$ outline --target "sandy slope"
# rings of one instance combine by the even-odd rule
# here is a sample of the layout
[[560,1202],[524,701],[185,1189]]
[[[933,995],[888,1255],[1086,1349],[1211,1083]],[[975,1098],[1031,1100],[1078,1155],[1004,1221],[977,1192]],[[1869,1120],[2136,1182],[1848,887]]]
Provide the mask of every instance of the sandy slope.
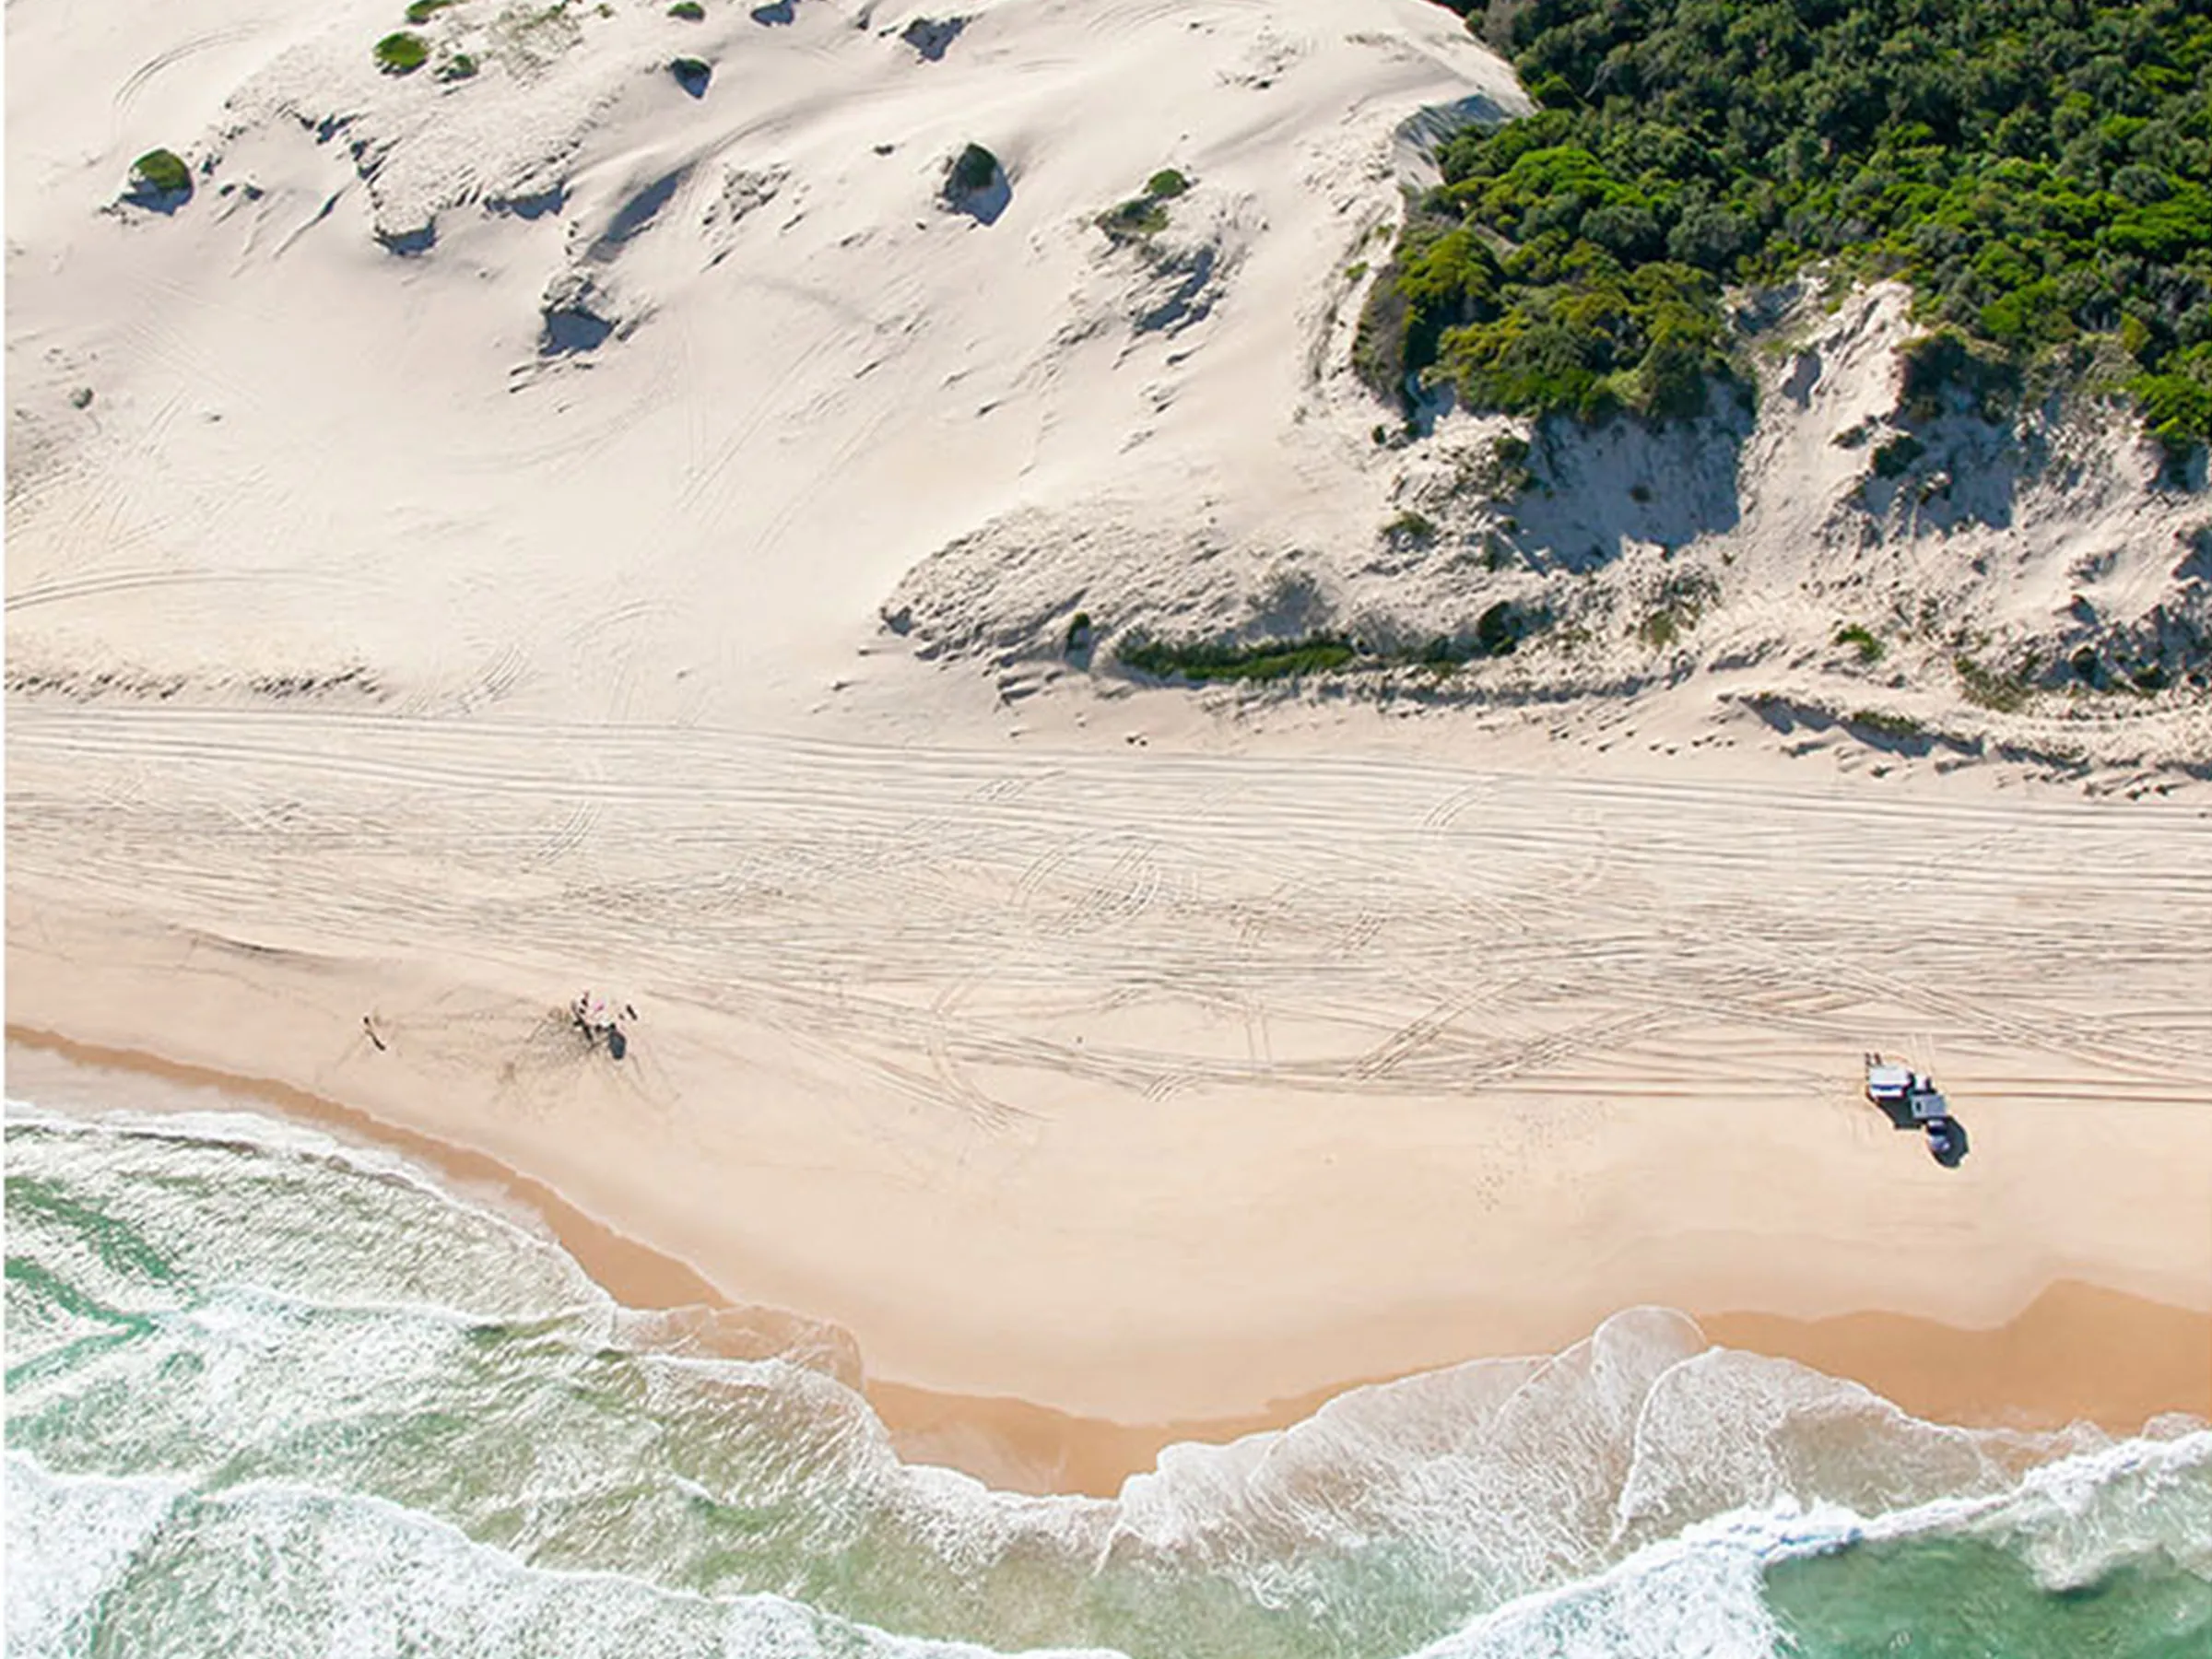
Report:
[[[1112,489],[1223,500],[1222,512],[1368,524],[1375,488],[1300,418],[1308,362],[1350,285],[1312,283],[1394,211],[1393,131],[1423,103],[1517,93],[1450,15],[1414,0],[1298,6],[1006,4],[982,8],[935,62],[897,38],[912,11],[801,3],[789,24],[764,23],[724,0],[696,27],[633,0],[605,19],[582,6],[528,31],[486,0],[443,12],[426,32],[477,47],[483,72],[456,85],[377,76],[369,45],[397,20],[382,6],[132,7],[131,27],[88,38],[64,7],[29,0],[11,18],[10,212],[9,382],[20,457],[11,475],[10,642],[16,674],[121,672],[182,691],[249,677],[365,674],[409,711],[512,707],[579,718],[754,719],[788,712],[845,664],[900,573],[933,547],[1009,510]],[[1171,164],[1196,182],[1153,254],[1117,250],[1090,221]],[[163,141],[212,171],[176,214],[104,213],[135,154]],[[971,138],[1003,157],[1012,196],[989,225],[937,200],[947,159]],[[546,353],[547,293],[612,328],[596,349]],[[664,67],[678,50],[713,60],[712,83],[694,100]],[[85,86],[115,86],[114,108],[91,120]]]
[[[883,1375],[1143,1420],[1208,1415],[1465,1354],[1556,1346],[1635,1300],[1812,1319],[1876,1306],[1970,1324],[2001,1322],[2058,1277],[2212,1306],[2212,1036],[2200,944],[2212,926],[2202,806],[1999,794],[2013,778],[1934,739],[1871,747],[1804,703],[1759,703],[1776,665],[1716,649],[1682,692],[1482,712],[1199,697],[1062,674],[1056,641],[1092,579],[1174,614],[1308,626],[1343,571],[1426,593],[1444,577],[1378,556],[1375,529],[1450,452],[1379,450],[1342,361],[1358,279],[1395,206],[1402,124],[1425,104],[1518,95],[1449,14],[1412,0],[980,6],[935,60],[900,38],[915,12],[798,0],[792,12],[452,8],[425,32],[484,65],[468,82],[375,75],[382,6],[131,4],[91,25],[53,0],[9,8],[9,1020],[312,1090],[490,1153],[752,1300],[841,1321]],[[1852,1098],[1867,1043],[1938,1061],[1976,1139],[1965,1170],[1946,1174]],[[1091,221],[1167,164],[1197,181],[1149,250],[1115,248]],[[582,1053],[548,1010],[586,984],[638,1002],[632,1060]],[[159,142],[204,169],[195,197],[171,214],[112,206],[130,157]],[[945,161],[973,138],[1006,161],[1008,200],[939,201]],[[1089,559],[1077,582],[1025,586],[992,548]],[[2144,764],[2187,757],[2202,714],[2172,703]],[[1781,747],[1825,746],[1856,779],[1788,767]],[[714,64],[698,99],[665,72],[678,50]],[[915,566],[935,602],[882,630]],[[1619,567],[1661,581],[1655,545]]]

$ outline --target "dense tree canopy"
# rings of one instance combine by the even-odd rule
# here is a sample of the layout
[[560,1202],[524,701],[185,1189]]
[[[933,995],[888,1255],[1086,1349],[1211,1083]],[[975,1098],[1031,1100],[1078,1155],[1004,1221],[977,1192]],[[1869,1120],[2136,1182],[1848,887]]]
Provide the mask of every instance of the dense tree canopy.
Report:
[[1532,0],[1501,30],[1538,113],[1497,128],[1463,131],[1441,152],[1442,183],[1413,213],[1362,339],[1362,363],[1381,384],[1410,371],[1446,379],[1477,406],[1596,417],[1623,406],[1659,418],[1696,410],[1729,354],[1721,296],[1725,285],[1779,279],[1821,261],[1857,277],[1896,274],[1912,283],[1929,320],[1993,361],[2106,364],[2138,396],[2152,428],[2177,448],[2212,435],[2212,0]]

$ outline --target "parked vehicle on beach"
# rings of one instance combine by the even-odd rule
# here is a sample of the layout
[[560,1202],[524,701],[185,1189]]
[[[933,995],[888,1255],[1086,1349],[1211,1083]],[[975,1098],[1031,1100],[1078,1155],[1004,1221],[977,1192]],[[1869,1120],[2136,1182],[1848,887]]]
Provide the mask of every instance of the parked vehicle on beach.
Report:
[[1947,1101],[1929,1076],[1870,1052],[1865,1057],[1865,1098],[1884,1111],[1898,1128],[1919,1127],[1924,1132],[1931,1155],[1947,1167],[1956,1165],[1964,1156],[1967,1145],[1964,1130],[1951,1115]]

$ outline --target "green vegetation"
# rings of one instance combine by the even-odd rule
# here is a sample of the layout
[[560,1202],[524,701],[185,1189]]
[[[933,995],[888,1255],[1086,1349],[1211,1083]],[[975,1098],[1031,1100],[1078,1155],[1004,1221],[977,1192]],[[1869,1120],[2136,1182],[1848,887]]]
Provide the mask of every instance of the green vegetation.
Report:
[[1669,578],[1659,591],[1657,606],[1640,622],[1635,632],[1647,645],[1658,650],[1668,650],[1699,621],[1707,604],[1717,594],[1717,585],[1709,576],[1688,571]]
[[1264,640],[1245,645],[1209,641],[1173,641],[1141,639],[1117,646],[1116,658],[1125,667],[1159,678],[1180,677],[1199,682],[1265,682],[1355,668],[1418,668],[1444,676],[1477,659],[1511,655],[1524,640],[1551,624],[1548,612],[1525,609],[1512,601],[1498,601],[1485,609],[1477,620],[1472,636],[1438,636],[1418,649],[1376,650],[1341,633],[1313,632],[1300,638]]
[[1426,515],[1414,509],[1406,509],[1383,525],[1382,534],[1387,540],[1423,544],[1432,542],[1438,534],[1437,527]]
[[1726,285],[1778,281],[1821,263],[1841,278],[1904,277],[1936,332],[1909,353],[1907,397],[1924,417],[1952,391],[1994,413],[2036,368],[2098,376],[2134,394],[2148,427],[2178,455],[2212,434],[2212,13],[2198,0],[1533,0],[1490,8],[1538,112],[1492,130],[1459,133],[1440,156],[1443,182],[1413,210],[1363,323],[1357,360],[1371,386],[1394,395],[1412,373],[1482,408],[1597,418],[1622,408],[1657,418],[1694,413],[1735,359],[1721,300]]
[[1121,664],[1160,679],[1177,677],[1201,682],[1230,681],[1266,682],[1288,677],[1326,672],[1347,666],[1359,653],[1353,642],[1338,634],[1316,633],[1296,640],[1265,641],[1243,646],[1207,641],[1171,642],[1146,640],[1124,646],[1116,652]]
[[705,15],[704,6],[696,0],[677,0],[677,4],[673,5],[668,8],[667,15],[672,18],[691,22],[703,21]]
[[451,82],[471,78],[478,73],[479,65],[472,56],[465,53],[457,53],[441,63],[432,72],[439,80]]
[[408,23],[418,26],[427,23],[437,12],[457,4],[460,0],[411,0],[406,10],[406,19]]
[[429,44],[421,36],[404,31],[388,34],[374,46],[374,58],[382,72],[391,75],[406,75],[420,67],[429,58]]
[[1853,649],[1860,664],[1870,666],[1879,662],[1886,653],[1886,647],[1880,640],[1863,625],[1852,624],[1840,629],[1834,637],[1836,646],[1848,646]]
[[1966,654],[1955,657],[1953,665],[1959,677],[1967,701],[1998,712],[2015,712],[2026,702],[2030,688],[2019,676],[1997,674]]
[[1925,443],[1914,434],[1903,433],[1877,446],[1871,456],[1875,475],[1883,478],[1895,478],[1906,472],[1925,452]]
[[1088,611],[1078,610],[1072,617],[1065,639],[1064,654],[1073,657],[1090,651],[1095,639],[1095,632],[1091,617]]
[[1116,242],[1139,241],[1156,234],[1166,227],[1168,220],[1167,209],[1149,198],[1138,197],[1123,202],[1100,216],[1096,223]]
[[993,152],[979,144],[971,142],[964,147],[953,162],[947,174],[947,191],[956,195],[971,194],[987,189],[1001,173],[1001,164]]
[[1847,724],[1891,739],[1915,739],[1927,735],[1926,728],[1918,721],[1909,716],[1865,708],[1847,716]]
[[193,186],[188,165],[173,152],[165,148],[157,148],[140,156],[132,164],[132,181],[135,187],[159,195],[188,194]]
[[1169,217],[1166,203],[1187,193],[1192,183],[1182,172],[1170,168],[1152,174],[1142,194],[1121,203],[1100,217],[1097,223],[1115,241],[1138,241],[1152,236],[1167,226]]
[[669,72],[694,98],[701,94],[711,79],[712,66],[704,60],[688,56],[680,56],[670,61]]

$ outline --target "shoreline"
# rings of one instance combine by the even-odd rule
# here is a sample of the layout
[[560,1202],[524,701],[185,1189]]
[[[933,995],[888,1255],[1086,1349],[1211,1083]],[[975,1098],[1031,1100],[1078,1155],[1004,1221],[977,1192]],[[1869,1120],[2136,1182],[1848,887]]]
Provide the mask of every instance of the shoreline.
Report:
[[[830,1368],[865,1394],[905,1461],[947,1465],[1006,1490],[1113,1496],[1127,1477],[1151,1469],[1162,1447],[1183,1441],[1216,1443],[1302,1421],[1337,1394],[1414,1372],[1355,1376],[1234,1416],[1133,1424],[1074,1413],[1015,1396],[941,1391],[868,1375],[856,1341],[845,1332],[798,1312],[740,1305],[694,1267],[592,1215],[551,1186],[495,1157],[276,1078],[257,1077],[10,1021],[6,1029],[11,1093],[22,1055],[84,1079],[136,1078],[207,1092],[400,1155],[434,1173],[464,1198],[488,1196],[541,1225],[611,1297],[632,1309],[707,1311],[693,1335],[713,1351],[734,1358],[765,1358],[806,1335],[832,1334],[828,1348],[851,1359]],[[2065,1277],[2047,1281],[2011,1319],[1976,1329],[1878,1308],[1807,1320],[1757,1311],[1689,1311],[1715,1345],[1783,1358],[1862,1384],[1915,1417],[1972,1428],[2056,1429],[2085,1419],[2117,1436],[2138,1432],[2158,1415],[2177,1412],[2212,1421],[2212,1314]],[[1509,1357],[1504,1349],[1459,1355],[1461,1361]]]

